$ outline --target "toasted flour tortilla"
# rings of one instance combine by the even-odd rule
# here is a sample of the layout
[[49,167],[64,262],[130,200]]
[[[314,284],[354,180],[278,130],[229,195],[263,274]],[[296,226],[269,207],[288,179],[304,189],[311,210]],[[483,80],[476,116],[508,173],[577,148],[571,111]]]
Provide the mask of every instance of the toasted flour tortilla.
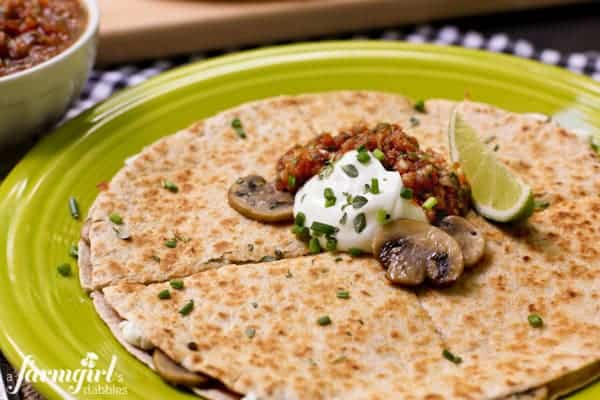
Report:
[[[227,188],[237,177],[255,172],[272,179],[277,158],[292,144],[305,142],[314,135],[326,131],[334,133],[357,122],[398,122],[422,144],[447,155],[446,131],[453,102],[442,100],[427,101],[427,114],[416,113],[405,98],[387,93],[336,92],[266,100],[225,112],[149,147],[131,165],[124,167],[98,199],[90,212],[89,234],[84,232],[81,248],[80,273],[85,289],[104,289],[106,305],[118,318],[139,319],[150,339],[177,362],[190,369],[207,373],[241,394],[268,393],[264,398],[312,398],[306,393],[343,398],[472,399],[550,399],[593,381],[600,373],[600,224],[596,217],[600,212],[600,162],[588,143],[550,121],[506,112],[484,104],[465,103],[466,120],[493,146],[498,145],[498,158],[533,187],[535,195],[550,202],[549,208],[534,215],[525,227],[498,227],[476,216],[469,217],[485,232],[488,240],[485,260],[448,289],[421,289],[414,294],[376,281],[385,297],[402,295],[403,302],[412,312],[406,315],[392,314],[407,325],[409,316],[420,315],[424,318],[417,335],[435,338],[424,343],[405,338],[406,330],[394,344],[402,348],[383,355],[373,351],[372,335],[354,346],[369,370],[389,359],[421,373],[406,378],[413,386],[391,386],[391,377],[363,380],[362,370],[344,369],[341,377],[334,367],[318,371],[319,382],[332,386],[307,386],[318,392],[304,392],[294,386],[279,386],[296,370],[302,382],[314,375],[304,365],[288,363],[301,343],[279,348],[258,372],[253,366],[265,353],[246,337],[214,336],[209,350],[192,354],[184,348],[189,338],[205,339],[206,331],[218,325],[196,309],[184,325],[168,334],[164,332],[180,316],[154,295],[163,284],[143,285],[187,275],[186,285],[207,308],[240,315],[234,288],[246,290],[253,282],[274,311],[294,284],[267,274],[273,268],[304,270],[306,249],[289,232],[289,226],[265,225],[244,219],[226,205]],[[332,269],[372,271],[367,279],[376,279],[377,271],[369,257],[348,261],[346,257]],[[117,239],[106,216],[115,211],[122,216],[133,237],[130,242]],[[278,250],[288,259],[274,263],[224,267],[216,271],[202,271],[229,263],[254,262]],[[310,308],[325,295],[304,276],[315,296],[300,296],[295,303]],[[239,117],[249,137],[243,142],[228,126],[232,118]],[[441,348],[447,348],[464,359],[457,367],[441,357]],[[297,323],[288,320],[285,312],[272,311],[267,324]],[[190,240],[168,250],[163,242],[176,233]],[[545,320],[543,329],[530,328],[526,316],[535,312]],[[179,193],[169,193],[159,185],[163,178],[178,183]],[[333,345],[353,348],[354,338],[339,337]],[[251,282],[239,282],[237,269],[244,270]],[[360,304],[362,313],[373,312],[373,303]],[[251,379],[243,384],[234,373],[240,371]],[[330,338],[309,336],[306,345]],[[328,256],[318,256],[317,261],[330,267]],[[149,313],[162,316],[146,321],[142,316]],[[203,291],[220,294],[203,298]],[[414,115],[420,121],[416,127],[410,120]],[[404,374],[398,374],[395,381],[404,381]],[[333,309],[329,314],[337,313],[348,311]]]

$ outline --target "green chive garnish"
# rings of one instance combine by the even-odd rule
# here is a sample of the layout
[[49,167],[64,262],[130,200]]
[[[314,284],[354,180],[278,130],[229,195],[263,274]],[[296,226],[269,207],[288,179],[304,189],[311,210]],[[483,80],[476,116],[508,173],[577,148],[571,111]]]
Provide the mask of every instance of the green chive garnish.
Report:
[[318,318],[317,323],[321,326],[326,326],[331,324],[332,322],[331,318],[327,315],[326,315]]
[[336,251],[337,249],[337,239],[336,239],[332,237],[328,237],[326,243],[326,250],[332,252]]
[[370,188],[370,192],[373,194],[379,194],[380,192],[379,186],[379,182],[377,178],[372,178]]
[[69,200],[69,208],[71,215],[74,219],[79,219],[80,215],[80,213],[79,206],[77,201],[74,197],[70,197]]
[[331,175],[334,169],[334,168],[333,164],[326,164],[321,170],[318,175],[321,180]]
[[600,134],[595,134],[597,135],[592,136],[591,141],[591,146],[594,151],[600,156]]
[[330,188],[325,188],[324,191],[325,203],[325,207],[327,208],[332,206],[336,204],[336,198],[334,193],[332,189]]
[[347,165],[342,166],[342,170],[350,177],[354,178],[358,176],[359,174],[357,169],[354,165],[350,164],[345,164]]
[[343,362],[347,360],[347,357],[345,356],[342,356],[338,357],[334,360],[333,361],[334,364],[337,364]]
[[350,295],[349,291],[337,291],[336,296],[337,298],[342,299],[349,299],[350,297]]
[[176,248],[177,246],[177,240],[175,239],[170,239],[166,241],[165,242],[165,246],[169,248]]
[[417,100],[419,101],[415,102],[414,107],[415,110],[421,113],[426,113],[425,101],[423,100]]
[[411,116],[410,119],[410,123],[411,127],[415,127],[419,125],[420,124],[420,120],[416,117],[415,116]]
[[74,244],[72,244],[69,249],[69,255],[74,258],[77,259],[78,259],[78,246]]
[[286,274],[286,278],[289,278],[287,279],[293,278],[293,275],[289,269],[288,269]]
[[70,264],[66,263],[59,265],[57,268],[58,273],[62,276],[65,277],[67,277],[71,275],[71,268]]
[[239,137],[243,139],[247,137],[246,133],[244,130],[242,123],[240,119],[236,117],[237,118],[232,119],[231,126]]
[[295,217],[295,225],[301,227],[303,227],[305,223],[306,217],[304,213],[299,211]]
[[270,262],[277,261],[277,258],[275,256],[267,255],[268,256],[264,256],[258,261],[261,262]]
[[376,148],[373,152],[374,157],[375,157],[377,160],[382,161],[385,159],[385,156],[383,152],[378,148]]
[[250,339],[254,337],[256,333],[256,329],[252,327],[247,327],[245,331],[245,335]]
[[430,210],[434,208],[438,203],[438,201],[436,197],[430,197],[423,203],[422,207],[428,210]]
[[412,199],[413,195],[413,190],[409,188],[405,187],[403,187],[400,192],[400,196],[405,199],[409,200]]
[[179,311],[180,314],[184,316],[189,315],[192,311],[194,307],[194,303],[193,300],[189,300]]
[[534,202],[534,210],[536,211],[540,211],[544,210],[550,206],[550,202],[546,200],[537,200],[537,198]]
[[369,162],[370,158],[370,156],[368,152],[363,147],[363,150],[359,150],[357,154],[357,160],[362,163],[365,164]]
[[300,240],[302,241],[306,241],[311,238],[310,237],[310,232],[308,228],[307,227],[303,227],[296,225],[294,225],[292,229],[292,233]]
[[391,216],[387,211],[383,209],[379,209],[376,214],[376,218],[378,223],[382,225],[384,225],[390,222],[391,220]]
[[358,257],[362,255],[363,254],[363,250],[359,248],[353,248],[355,247],[348,249],[349,254],[353,257]]
[[528,321],[531,326],[535,328],[541,328],[543,325],[543,321],[541,317],[537,314],[530,314],[528,317]]
[[153,261],[154,259],[154,261],[159,263],[161,262],[161,258],[160,257],[156,255],[152,255],[151,257]]
[[173,193],[177,193],[179,189],[177,185],[174,183],[166,179],[162,181],[162,187],[166,189]]
[[355,232],[360,234],[365,228],[366,226],[366,217],[364,213],[359,213],[361,214],[356,215],[354,219],[353,224]]
[[311,230],[316,234],[322,234],[331,236],[338,232],[339,229],[336,227],[325,223],[317,222],[319,221],[314,221],[311,226]]
[[462,362],[462,358],[458,356],[455,355],[448,350],[446,349],[444,349],[442,353],[443,357],[455,364],[459,364]]
[[171,294],[169,290],[168,289],[164,289],[158,293],[158,298],[163,300],[172,298],[171,297]]
[[352,204],[353,208],[358,209],[362,207],[366,204],[367,204],[368,200],[366,197],[360,195],[356,195],[352,200]]
[[171,287],[175,289],[180,290],[184,288],[184,284],[183,280],[178,279],[176,280],[171,280],[169,283]]
[[115,213],[111,213],[109,217],[110,221],[114,223],[115,224],[120,225],[123,223],[123,219],[122,218],[119,214]]
[[321,252],[321,247],[318,239],[316,238],[311,238],[309,242],[309,250],[311,254],[317,254]]
[[343,259],[343,258],[338,256],[338,257],[335,258],[334,261],[335,262],[337,263],[342,261]]
[[342,216],[339,221],[339,222],[341,225],[345,225],[345,224],[347,220],[347,214],[345,211]]
[[288,175],[288,182],[287,180],[288,189],[294,189],[296,185],[296,177],[293,175]]

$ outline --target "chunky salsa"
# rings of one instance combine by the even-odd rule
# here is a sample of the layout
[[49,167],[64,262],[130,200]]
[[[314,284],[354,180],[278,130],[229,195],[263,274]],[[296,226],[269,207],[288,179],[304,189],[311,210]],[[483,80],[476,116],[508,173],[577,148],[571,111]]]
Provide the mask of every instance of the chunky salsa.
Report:
[[78,0],[0,0],[0,77],[30,68],[51,58],[63,51],[75,42],[85,29],[87,18],[85,10]]
[[361,125],[333,136],[328,133],[321,134],[303,146],[297,145],[288,150],[277,162],[277,189],[294,193],[309,179],[320,172],[329,164],[340,158],[346,152],[362,148],[379,154],[379,158],[386,169],[395,170],[401,175],[404,186],[412,191],[411,197],[421,206],[429,199],[435,198],[435,208],[425,209],[430,222],[448,215],[464,215],[470,209],[470,188],[464,176],[457,167],[448,165],[442,156],[430,149],[422,151],[416,138],[405,133],[400,125],[382,123],[373,128]]

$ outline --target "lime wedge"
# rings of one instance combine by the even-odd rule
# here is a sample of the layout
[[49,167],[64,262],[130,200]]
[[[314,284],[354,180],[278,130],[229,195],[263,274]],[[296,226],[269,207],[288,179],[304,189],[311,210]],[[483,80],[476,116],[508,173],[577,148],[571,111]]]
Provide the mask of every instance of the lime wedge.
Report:
[[497,161],[493,150],[484,144],[480,139],[476,131],[463,119],[457,106],[451,116],[449,127],[449,139],[450,155],[453,162],[458,162],[471,186],[473,203],[477,211],[486,218],[499,222],[508,222],[525,219],[532,214],[534,207],[534,199],[530,188],[518,177],[512,174],[507,168]]

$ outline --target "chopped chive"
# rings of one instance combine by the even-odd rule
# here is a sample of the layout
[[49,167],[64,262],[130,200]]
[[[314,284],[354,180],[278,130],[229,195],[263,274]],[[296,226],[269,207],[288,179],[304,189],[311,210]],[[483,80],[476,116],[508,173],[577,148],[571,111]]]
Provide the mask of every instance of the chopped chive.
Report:
[[462,358],[458,356],[455,355],[448,350],[446,349],[444,349],[442,353],[443,357],[447,359],[449,361],[455,364],[459,364],[462,362]]
[[417,117],[413,116],[411,116],[409,122],[410,120],[410,123],[411,127],[415,127],[420,125],[420,121]]
[[318,325],[322,326],[326,326],[331,324],[332,322],[331,318],[327,315],[326,315],[318,318],[317,321]]
[[375,157],[377,160],[382,161],[385,159],[385,156],[383,152],[378,148],[376,148],[373,152],[374,157]]
[[162,187],[173,193],[177,193],[179,190],[178,186],[174,183],[171,181],[165,179],[165,180],[162,181]]
[[256,329],[252,327],[247,327],[245,331],[245,335],[250,339],[254,337],[256,333]]
[[365,150],[359,150],[356,157],[359,162],[365,164],[369,162],[371,157],[370,157],[369,153]]
[[325,223],[317,222],[319,221],[314,221],[311,226],[311,229],[314,233],[328,235],[333,235],[338,232],[339,229],[336,227]]
[[358,248],[353,247],[348,250],[349,254],[353,257],[358,257],[362,255],[363,254],[363,250],[359,248]]
[[368,200],[366,197],[360,195],[356,195],[352,200],[352,204],[353,208],[358,209],[362,207],[366,204],[367,204]]
[[348,299],[350,298],[350,294],[349,291],[348,291],[340,290],[342,291],[337,291],[336,296],[337,298],[342,299]]
[[180,290],[184,288],[184,281],[179,279],[175,279],[177,280],[171,280],[169,283],[171,287],[175,289]]
[[421,99],[416,102],[415,101],[414,108],[415,110],[421,113],[426,113],[426,110],[425,101]]
[[69,249],[69,255],[73,258],[78,259],[78,246],[74,244],[72,244]]
[[286,278],[289,278],[287,279],[293,278],[293,275],[289,269],[288,269],[286,274]]
[[434,208],[438,203],[438,201],[436,197],[430,197],[423,203],[422,207],[428,210],[430,210]]
[[536,211],[540,211],[544,210],[550,206],[550,202],[546,200],[537,200],[537,198],[534,202],[534,210]]
[[288,184],[288,189],[294,189],[296,185],[296,177],[293,175],[288,175],[287,186]]
[[169,248],[176,248],[177,246],[177,240],[175,239],[170,239],[165,241],[165,246]]
[[592,136],[591,141],[590,143],[593,150],[600,156],[600,134],[595,134],[597,135]]
[[80,217],[80,211],[79,206],[77,201],[74,197],[70,197],[69,200],[69,208],[71,215],[74,219],[79,219]]
[[413,195],[413,190],[409,188],[405,187],[402,187],[400,194],[401,197],[408,200],[412,199]]
[[231,125],[231,126],[239,137],[243,139],[245,139],[247,136],[240,119],[236,117],[232,120]]
[[357,169],[354,165],[350,164],[345,164],[347,165],[342,166],[342,169],[348,176],[353,178],[358,177],[359,174]]
[[373,194],[379,194],[380,192],[379,186],[379,182],[377,178],[372,178],[370,188],[370,192]]
[[338,357],[334,360],[333,361],[334,364],[337,364],[343,362],[347,360],[347,357],[345,356],[342,356]]
[[311,238],[309,242],[309,250],[311,254],[317,254],[321,252],[321,247],[318,239],[316,238]]
[[498,151],[500,146],[498,145],[500,144],[496,144],[493,149],[494,152],[497,152]]
[[537,314],[530,314],[528,317],[528,321],[531,326],[535,328],[541,328],[543,325],[543,319]]
[[338,256],[338,257],[335,258],[334,261],[335,262],[337,263],[342,261],[343,259],[343,258]]
[[172,298],[171,297],[171,294],[169,290],[168,289],[164,289],[158,293],[158,298],[163,300]]
[[161,258],[160,257],[156,255],[153,255],[151,256],[152,260],[153,260],[159,263],[161,262]]
[[347,212],[344,212],[342,216],[339,221],[339,222],[341,225],[345,225],[345,224],[347,220]]
[[119,225],[123,224],[123,220],[121,216],[120,215],[116,213],[112,213],[109,217],[110,221],[114,223],[115,224]]
[[384,225],[390,222],[391,220],[391,215],[384,209],[379,209],[376,214],[376,218],[378,223],[382,225]]
[[184,316],[189,315],[192,311],[194,307],[194,303],[193,300],[189,300],[179,311],[180,314]]
[[331,175],[334,169],[334,168],[333,164],[326,164],[321,170],[318,175],[321,180]]
[[303,227],[305,223],[306,217],[304,213],[299,211],[295,217],[295,225],[301,227]]
[[59,265],[57,268],[58,273],[62,276],[65,277],[67,277],[71,275],[71,265],[67,263],[66,263]]
[[332,252],[336,251],[337,249],[337,239],[336,239],[332,237],[328,237],[326,243],[326,250]]
[[327,208],[335,205],[336,203],[336,198],[334,193],[332,189],[330,188],[325,188],[324,191],[325,203],[325,207]]
[[302,241],[306,241],[310,239],[310,233],[309,228],[296,225],[294,225],[292,229],[292,233],[300,240]]
[[267,255],[268,256],[264,256],[258,261],[261,262],[270,262],[277,261],[277,258],[275,256]]
[[360,234],[366,227],[366,217],[364,213],[359,213],[361,214],[356,215],[354,219],[353,224],[355,232]]

